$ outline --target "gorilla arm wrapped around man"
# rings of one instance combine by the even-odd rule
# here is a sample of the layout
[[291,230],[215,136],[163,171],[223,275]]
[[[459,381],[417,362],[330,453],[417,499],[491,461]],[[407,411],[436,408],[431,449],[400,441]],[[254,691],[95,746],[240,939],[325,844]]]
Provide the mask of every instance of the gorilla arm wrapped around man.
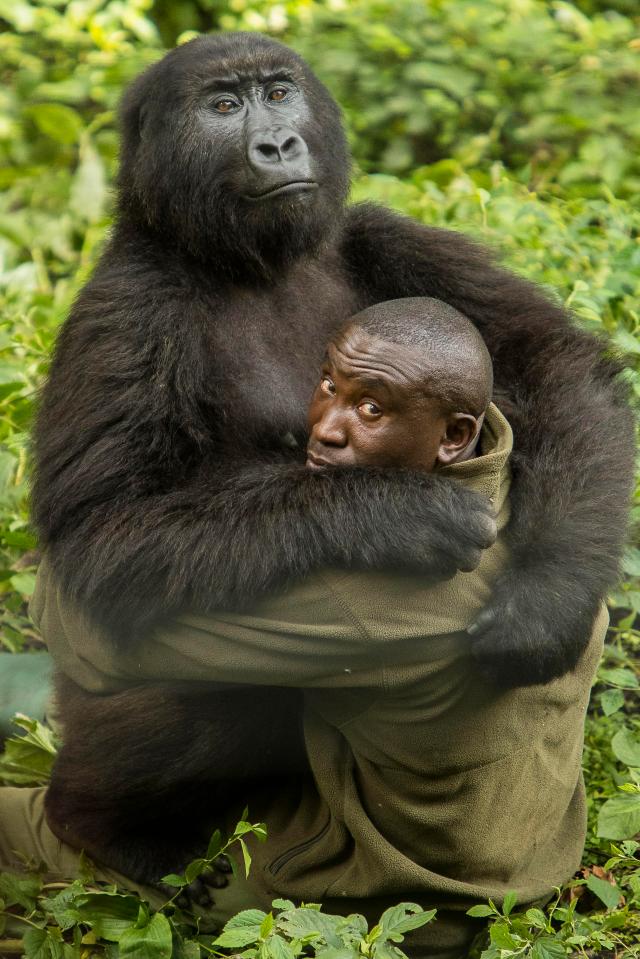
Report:
[[496,533],[488,503],[438,476],[399,470],[345,469],[319,475],[306,471],[291,445],[303,446],[306,405],[327,336],[350,314],[373,303],[408,296],[433,296],[447,301],[474,321],[487,342],[494,363],[497,400],[512,423],[515,436],[511,567],[497,585],[493,602],[477,624],[475,650],[487,669],[509,685],[543,682],[572,668],[581,654],[598,604],[616,577],[625,529],[633,458],[632,424],[616,366],[601,358],[602,343],[572,327],[566,314],[526,282],[493,265],[486,253],[459,234],[425,227],[371,204],[347,208],[348,159],[337,107],[305,63],[286,47],[254,34],[203,37],[174,50],[139,78],[125,97],[117,226],[94,276],[82,292],[60,336],[36,427],[36,523],[62,583],[122,643],[180,609],[238,606],[321,565],[417,569],[438,577],[474,567]]

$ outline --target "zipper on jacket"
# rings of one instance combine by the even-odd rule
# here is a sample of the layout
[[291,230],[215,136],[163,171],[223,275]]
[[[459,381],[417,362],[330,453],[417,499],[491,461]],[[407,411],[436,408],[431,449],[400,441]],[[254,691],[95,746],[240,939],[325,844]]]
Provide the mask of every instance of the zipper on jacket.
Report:
[[294,857],[305,852],[324,837],[329,830],[331,822],[330,818],[319,832],[309,839],[298,845],[293,847],[275,859],[269,866],[269,871],[273,876]]

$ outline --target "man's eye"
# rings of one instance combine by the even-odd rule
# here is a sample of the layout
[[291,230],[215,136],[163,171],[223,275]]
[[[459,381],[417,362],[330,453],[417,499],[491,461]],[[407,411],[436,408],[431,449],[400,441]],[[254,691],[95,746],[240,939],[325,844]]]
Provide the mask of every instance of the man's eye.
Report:
[[221,98],[214,103],[214,108],[217,112],[224,113],[228,113],[234,110],[237,105],[236,101],[229,98]]
[[358,408],[363,415],[369,418],[378,418],[382,413],[382,409],[374,403],[369,401],[367,401],[360,404]]
[[320,382],[320,387],[321,391],[329,395],[335,395],[335,385],[332,380],[328,376],[323,376]]
[[287,97],[288,92],[287,88],[281,87],[277,87],[270,90],[268,94],[268,99],[271,101],[279,102],[283,100]]

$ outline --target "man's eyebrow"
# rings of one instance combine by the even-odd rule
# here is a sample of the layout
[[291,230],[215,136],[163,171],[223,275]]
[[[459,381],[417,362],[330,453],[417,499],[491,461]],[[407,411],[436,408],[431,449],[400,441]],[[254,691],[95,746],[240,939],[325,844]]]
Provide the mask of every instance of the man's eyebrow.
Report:
[[363,374],[361,375],[356,372],[351,376],[358,379],[361,384],[373,389],[382,390],[388,394],[391,392],[388,384],[384,379],[368,374]]

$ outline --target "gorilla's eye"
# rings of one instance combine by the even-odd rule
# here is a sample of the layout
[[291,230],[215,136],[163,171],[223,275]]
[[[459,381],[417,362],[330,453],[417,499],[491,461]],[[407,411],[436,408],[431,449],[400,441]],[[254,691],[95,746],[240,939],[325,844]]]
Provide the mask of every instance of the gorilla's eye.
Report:
[[333,381],[326,375],[321,378],[320,387],[321,391],[329,395],[335,395],[336,390]]
[[284,87],[275,87],[270,90],[267,97],[270,101],[279,102],[285,99],[289,91]]
[[228,113],[233,111],[238,105],[235,100],[227,97],[223,97],[214,102],[213,106],[216,111],[222,113]]

